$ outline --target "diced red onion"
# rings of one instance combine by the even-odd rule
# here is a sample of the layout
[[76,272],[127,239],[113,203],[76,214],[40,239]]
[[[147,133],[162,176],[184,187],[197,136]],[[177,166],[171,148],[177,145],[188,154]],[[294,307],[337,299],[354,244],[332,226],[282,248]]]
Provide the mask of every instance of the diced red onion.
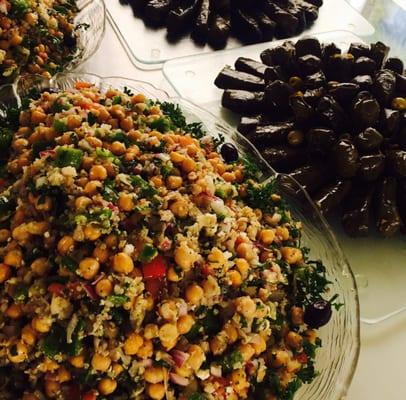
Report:
[[103,279],[105,275],[103,271],[91,284],[91,285],[95,285],[102,279]]
[[170,380],[174,383],[181,386],[188,386],[189,382],[190,381],[186,378],[174,373],[170,373]]
[[144,359],[140,361],[139,364],[140,365],[144,367],[149,367],[153,365],[153,360],[151,359]]
[[172,350],[171,353],[170,353],[175,363],[178,368],[181,368],[190,356],[189,354],[179,350],[174,349],[176,350]]
[[95,291],[91,285],[85,284],[83,287],[89,297],[93,300],[97,300],[98,298],[98,297]]
[[40,158],[41,158],[54,155],[56,154],[56,150],[50,149],[52,150],[44,150],[39,152]]

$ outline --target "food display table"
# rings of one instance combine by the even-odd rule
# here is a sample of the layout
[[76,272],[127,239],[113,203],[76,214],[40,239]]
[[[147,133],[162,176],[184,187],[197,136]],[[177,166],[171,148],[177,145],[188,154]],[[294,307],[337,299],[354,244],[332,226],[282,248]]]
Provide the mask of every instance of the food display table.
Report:
[[[404,288],[406,280],[406,243],[404,237],[388,240],[377,237],[355,240],[347,238],[337,227],[339,241],[357,277],[361,304],[361,313],[364,318],[372,319],[406,305],[406,292]],[[379,400],[383,398],[393,400],[404,400],[406,396],[406,387],[402,383],[404,376],[404,360],[406,356],[406,311],[378,324],[368,324],[365,320],[361,326],[361,352],[357,370],[347,397],[352,400]],[[164,90],[171,96],[178,94],[165,78],[161,70],[142,70],[135,67],[109,21],[106,27],[106,33],[100,48],[93,57],[80,67],[79,71],[91,72],[104,76],[118,76],[147,81]],[[206,83],[197,81],[193,89],[195,93],[199,93],[199,84]]]

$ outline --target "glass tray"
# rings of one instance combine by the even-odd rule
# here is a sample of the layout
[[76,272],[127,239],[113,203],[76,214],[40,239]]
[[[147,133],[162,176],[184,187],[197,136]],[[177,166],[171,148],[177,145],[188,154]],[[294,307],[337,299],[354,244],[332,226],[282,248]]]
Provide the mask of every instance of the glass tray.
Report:
[[[386,240],[378,236],[361,239],[349,239],[342,230],[339,222],[335,226],[338,239],[350,261],[358,282],[361,307],[361,314],[363,322],[372,324],[381,322],[390,317],[406,311],[406,291],[403,286],[406,281],[406,236],[400,236]],[[247,57],[259,60],[259,55],[261,51],[271,46],[276,46],[278,42],[249,45],[241,49],[233,49],[212,54],[205,54],[177,59],[164,64],[164,74],[179,95],[202,106],[235,126],[237,119],[235,114],[221,107],[220,99],[223,91],[215,87],[213,83],[219,71],[226,65],[232,65],[239,56]],[[344,31],[337,31],[315,35],[321,41],[326,42],[333,41],[346,49],[351,42],[363,42],[361,38],[353,33]]]
[[[198,46],[187,36],[174,43],[169,43],[166,38],[166,28],[154,29],[146,27],[142,19],[134,17],[131,6],[122,4],[120,0],[107,0],[106,5],[108,18],[126,50],[133,64],[142,69],[159,69],[164,62],[175,58],[215,52],[208,46]],[[305,31],[305,34],[344,29],[356,32],[361,35],[371,35],[374,31],[373,26],[363,17],[345,0],[324,0],[324,5],[320,8],[319,17],[310,29]],[[227,49],[241,47],[242,43],[232,38],[228,42]]]

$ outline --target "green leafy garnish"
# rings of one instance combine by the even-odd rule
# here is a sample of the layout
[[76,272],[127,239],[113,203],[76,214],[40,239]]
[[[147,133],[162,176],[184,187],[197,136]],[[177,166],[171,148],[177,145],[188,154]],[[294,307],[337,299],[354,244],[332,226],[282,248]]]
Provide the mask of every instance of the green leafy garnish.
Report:
[[143,247],[143,248],[138,258],[139,261],[145,263],[150,261],[157,256],[158,252],[158,251],[154,246],[147,244]]
[[219,362],[220,366],[221,364],[223,374],[227,374],[231,372],[235,369],[236,369],[240,368],[244,360],[241,353],[238,351],[233,351],[233,352],[226,354]]
[[69,271],[74,272],[76,271],[78,267],[78,263],[72,257],[68,256],[63,256],[61,259],[61,265],[69,270]]
[[137,175],[131,177],[132,184],[136,187],[140,188],[140,189],[139,193],[140,197],[148,199],[152,197],[157,193],[156,189],[152,186],[146,181],[144,179]]
[[54,128],[56,132],[60,134],[65,132],[68,130],[67,125],[64,121],[55,119],[53,123],[53,128]]
[[66,147],[60,147],[57,149],[56,164],[58,167],[62,167],[71,166],[77,169],[79,169],[80,166],[82,161],[83,155],[83,151],[79,149],[72,148]]
[[107,297],[107,300],[111,302],[114,306],[119,307],[120,307],[124,304],[129,301],[129,297],[125,295],[114,294]]

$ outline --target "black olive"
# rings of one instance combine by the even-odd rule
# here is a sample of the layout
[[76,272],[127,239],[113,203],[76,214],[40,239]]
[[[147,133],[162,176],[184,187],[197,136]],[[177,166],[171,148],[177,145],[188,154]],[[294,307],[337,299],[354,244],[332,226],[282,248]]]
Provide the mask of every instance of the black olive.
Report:
[[319,328],[327,324],[330,320],[332,316],[332,311],[331,304],[327,301],[321,299],[306,307],[304,315],[304,321],[310,328],[315,329]]
[[66,34],[63,39],[64,43],[67,47],[72,48],[76,46],[77,42],[77,41],[76,37],[72,35]]
[[311,54],[315,56],[320,58],[322,53],[321,50],[321,46],[319,41],[315,38],[314,38],[309,37],[298,40],[295,45],[297,58],[308,54]]
[[230,143],[226,143],[221,146],[221,148],[220,152],[225,162],[229,163],[237,161],[239,157],[238,151],[236,147],[232,144]]
[[403,61],[398,58],[388,58],[385,63],[384,66],[385,69],[388,69],[399,74],[403,74],[404,66]]

